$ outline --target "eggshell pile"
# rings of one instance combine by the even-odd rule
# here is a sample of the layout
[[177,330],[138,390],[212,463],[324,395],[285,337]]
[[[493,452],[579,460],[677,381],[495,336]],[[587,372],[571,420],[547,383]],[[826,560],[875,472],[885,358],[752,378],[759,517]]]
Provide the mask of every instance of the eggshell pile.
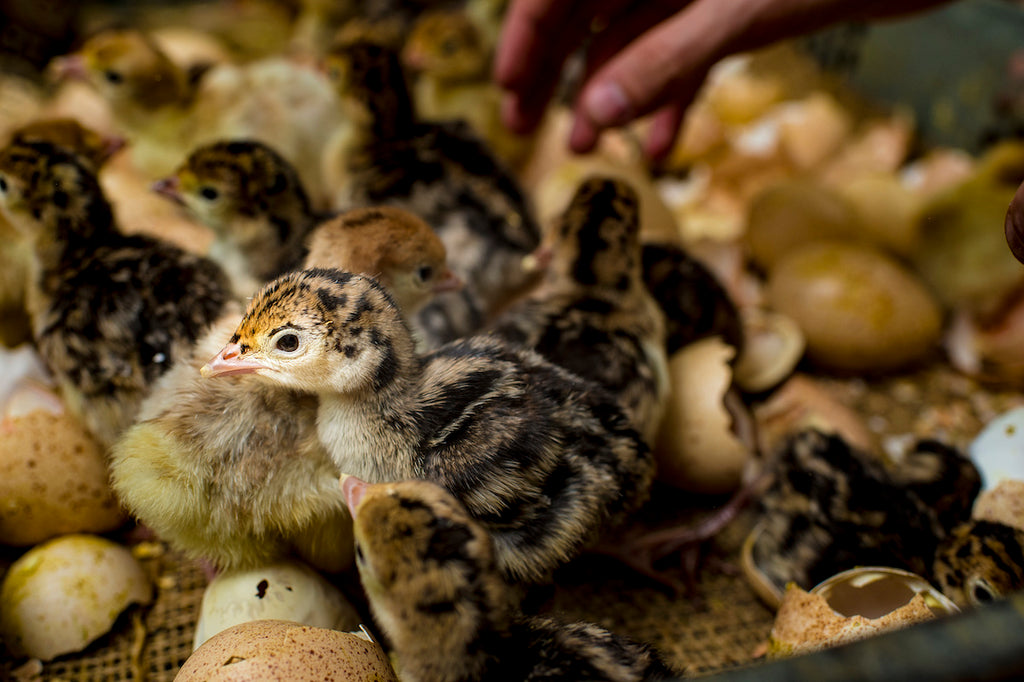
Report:
[[821,365],[834,369],[850,371],[879,371],[900,368],[920,359],[938,345],[942,324],[942,311],[932,295],[912,272],[881,251],[871,247],[835,241],[812,243],[794,250],[779,261],[770,273],[767,285],[767,297],[771,307],[795,320],[806,336],[808,356]]
[[236,624],[256,620],[286,620],[312,626],[343,630],[355,630],[361,621],[355,609],[338,590],[315,571],[302,563],[283,561],[255,569],[224,572],[217,575],[205,589],[194,637],[194,648],[197,648],[214,635]]
[[8,404],[7,415],[0,424],[0,543],[18,546],[28,546],[65,533],[87,532],[102,533],[119,527],[126,519],[108,482],[108,470],[102,449],[78,421],[64,411],[58,398],[44,389],[19,390]]
[[67,535],[34,547],[12,564],[0,585],[0,637],[14,656],[28,656],[47,661],[63,654],[79,651],[109,630],[121,612],[131,604],[148,604],[152,598],[152,587],[143,569],[128,549],[104,538],[88,535]]
[[303,625],[281,620],[261,620],[238,624],[213,636],[190,656],[174,678],[176,682],[267,682],[285,680],[292,682],[319,682],[330,679],[352,682],[397,682],[397,678],[380,646],[359,635]]

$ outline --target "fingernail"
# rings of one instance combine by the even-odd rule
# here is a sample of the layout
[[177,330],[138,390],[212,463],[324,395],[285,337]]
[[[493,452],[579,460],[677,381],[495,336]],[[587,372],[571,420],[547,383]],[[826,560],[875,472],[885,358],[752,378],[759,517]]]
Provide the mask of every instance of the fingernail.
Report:
[[587,92],[585,104],[588,113],[592,120],[602,126],[608,126],[619,125],[626,122],[630,118],[631,105],[624,91],[617,83],[600,83]]

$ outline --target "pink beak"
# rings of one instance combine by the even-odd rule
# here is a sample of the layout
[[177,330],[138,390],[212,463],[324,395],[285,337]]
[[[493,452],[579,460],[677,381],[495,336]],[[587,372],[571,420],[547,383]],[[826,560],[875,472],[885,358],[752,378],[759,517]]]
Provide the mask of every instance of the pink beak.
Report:
[[340,478],[340,485],[348,508],[353,518],[356,516],[356,510],[360,502],[371,484],[368,483],[354,476],[346,474],[342,474]]
[[540,245],[530,254],[523,259],[522,264],[523,269],[529,272],[542,272],[548,269],[553,258],[553,252],[550,246],[544,245]]
[[156,181],[151,186],[152,191],[173,201],[180,204],[185,204],[180,189],[180,183],[177,176],[170,176]]
[[241,359],[241,346],[236,343],[229,343],[213,359],[201,368],[200,373],[205,378],[254,373],[265,366],[260,363]]
[[127,146],[127,141],[124,137],[116,136],[105,136],[103,139],[103,146],[104,162],[113,156],[119,151]]
[[84,57],[79,54],[72,54],[54,59],[51,66],[54,77],[58,80],[85,80],[89,77]]
[[433,290],[434,294],[456,291],[460,290],[464,284],[461,278],[448,268],[444,274],[433,286]]

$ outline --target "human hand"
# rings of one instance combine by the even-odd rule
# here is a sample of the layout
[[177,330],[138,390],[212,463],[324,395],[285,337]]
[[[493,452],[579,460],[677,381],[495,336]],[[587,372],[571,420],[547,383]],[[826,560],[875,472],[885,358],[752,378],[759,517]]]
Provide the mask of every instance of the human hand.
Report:
[[604,129],[624,125],[644,115],[652,114],[645,152],[656,159],[671,150],[684,113],[713,64],[729,54],[754,49],[782,39],[807,33],[841,20],[881,18],[906,13],[947,2],[943,0],[654,0],[639,3],[626,0],[513,0],[505,20],[495,60],[494,79],[508,91],[503,107],[503,119],[512,130],[525,133],[537,125],[560,79],[562,66],[569,55],[588,39],[584,79],[574,106],[575,118],[568,145],[577,153],[591,150]]

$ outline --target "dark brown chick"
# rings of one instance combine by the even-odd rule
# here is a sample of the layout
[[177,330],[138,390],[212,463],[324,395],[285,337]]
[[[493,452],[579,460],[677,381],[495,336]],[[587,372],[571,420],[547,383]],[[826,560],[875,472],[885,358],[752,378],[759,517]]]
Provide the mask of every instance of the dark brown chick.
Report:
[[215,238],[208,255],[220,264],[231,277],[236,292],[241,296],[249,296],[264,283],[285,272],[299,267],[306,255],[306,242],[311,231],[325,216],[315,213],[298,174],[290,163],[267,144],[253,140],[233,140],[212,143],[195,148],[174,174],[153,184],[156,191],[185,206],[191,214],[213,231]]
[[348,120],[334,143],[324,153],[324,176],[338,192],[338,207],[347,207],[383,203],[400,206],[418,214],[436,229],[446,246],[453,271],[467,284],[463,292],[444,297],[423,310],[419,320],[433,345],[476,332],[497,307],[523,291],[533,278],[520,267],[521,260],[539,244],[539,228],[515,179],[461,121],[441,124],[421,122],[417,116],[396,51],[365,39],[338,44],[325,59],[327,71],[347,108]]
[[542,261],[543,280],[535,290],[500,317],[491,331],[510,341],[533,349],[549,360],[608,389],[617,396],[637,430],[651,443],[658,427],[669,388],[665,342],[665,320],[662,311],[649,292],[642,278],[639,201],[636,194],[626,182],[598,176],[582,182],[564,213],[545,236],[536,259]]
[[9,145],[0,152],[0,207],[10,222],[32,244],[34,259],[27,300],[34,341],[70,407],[102,443],[108,445],[131,423],[141,401],[155,380],[186,352],[221,311],[228,296],[228,280],[216,264],[152,238],[122,235],[113,221],[111,209],[91,169],[76,156],[48,143]]
[[1024,589],[1024,531],[1001,523],[981,520],[971,520],[957,526],[939,545],[933,561],[931,577],[941,591],[962,607],[985,604]]
[[876,456],[849,446],[841,437],[810,430],[793,435],[768,466],[772,483],[761,496],[761,519],[752,538],[751,560],[769,581],[781,589],[791,581],[807,590],[831,575],[858,565],[896,566],[932,578],[932,564],[938,550],[957,526],[969,520],[971,508],[980,488],[980,477],[971,460],[955,449],[932,440],[922,440],[895,465],[887,466]]
[[415,354],[412,336],[391,296],[372,279],[334,270],[313,270],[286,274],[256,294],[232,340],[203,370],[209,376],[252,373],[271,383],[313,393],[319,397],[318,432],[339,471],[377,482],[414,478],[430,479],[450,491],[494,534],[501,572],[513,581],[539,582],[645,500],[653,473],[653,458],[611,394],[527,350],[512,347],[494,336],[478,336],[448,344],[422,357]]
[[[209,381],[200,376],[199,368],[223,346],[241,319],[241,311],[227,315],[198,342],[189,358],[166,373],[142,406],[138,420],[112,448],[111,480],[124,506],[172,546],[224,569],[252,567],[295,553],[319,569],[334,572],[345,568],[351,561],[350,521],[337,485],[338,470],[316,436],[317,398],[306,392],[243,376],[230,381]],[[407,310],[413,311],[428,299],[436,283],[431,277],[421,280],[423,267],[445,272],[444,249],[435,233],[422,221],[399,208],[362,209],[340,215],[314,233],[308,259],[377,275]]]
[[434,483],[416,480],[370,485],[354,477],[345,477],[342,484],[354,522],[357,567],[373,613],[391,645],[401,679],[411,682],[465,682],[487,680],[599,680],[621,682],[671,678],[671,672],[655,651],[587,622],[565,622],[543,617],[527,617],[513,608],[514,599],[496,564],[491,536],[450,493]]

